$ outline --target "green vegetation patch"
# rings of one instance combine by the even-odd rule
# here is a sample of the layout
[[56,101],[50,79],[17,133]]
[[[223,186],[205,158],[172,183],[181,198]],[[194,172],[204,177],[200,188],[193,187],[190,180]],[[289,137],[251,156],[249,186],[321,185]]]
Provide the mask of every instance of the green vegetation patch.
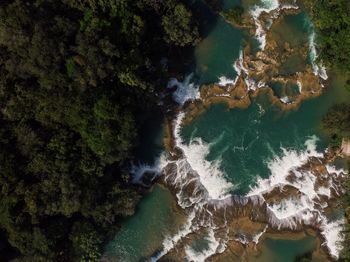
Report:
[[350,1],[346,0],[306,0],[305,3],[310,15],[317,30],[317,47],[319,55],[319,60],[323,62],[328,66],[334,66],[345,71],[350,71],[350,18],[349,14],[350,10]]
[[198,26],[187,1],[113,0],[47,0],[22,1],[17,0],[0,3],[0,220],[0,262],[15,258],[20,261],[97,261],[102,252],[101,248],[118,230],[122,218],[133,214],[141,191],[130,183],[130,175],[126,168],[134,156],[135,147],[138,143],[140,126],[157,106],[157,100],[168,74],[160,62],[162,58],[189,52],[184,52],[199,40]]
[[236,7],[230,9],[226,11],[221,12],[221,14],[225,20],[234,25],[242,25],[242,17],[244,13],[244,8],[240,6],[236,6]]

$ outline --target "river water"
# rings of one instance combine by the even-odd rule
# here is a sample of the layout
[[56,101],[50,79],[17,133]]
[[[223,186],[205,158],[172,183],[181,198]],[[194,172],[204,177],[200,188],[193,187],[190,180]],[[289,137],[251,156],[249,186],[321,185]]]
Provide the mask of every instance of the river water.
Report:
[[[205,181],[201,179],[210,200],[222,199],[229,195],[248,196],[260,193],[269,179],[296,167],[303,157],[316,156],[325,152],[328,142],[320,127],[322,117],[333,104],[350,101],[350,93],[343,88],[344,78],[334,73],[328,72],[329,77],[320,96],[306,100],[292,110],[283,110],[271,102],[270,96],[265,91],[253,98],[250,106],[245,109],[228,109],[225,104],[213,104],[188,124],[179,126],[178,135],[179,142],[192,167]],[[107,245],[105,255],[108,260],[125,262],[146,261],[152,258],[167,261],[167,251],[180,254],[177,261],[202,261],[211,253],[223,252],[213,239],[213,231],[209,229],[190,236],[186,242],[180,245],[178,251],[171,250],[170,246],[175,243],[176,236],[188,223],[188,216],[195,214],[199,209],[194,208],[194,212],[186,212],[186,207],[182,206],[184,211],[176,204],[181,194],[176,196],[163,186],[155,185],[151,191],[140,203],[134,216],[124,221],[121,229],[112,242]],[[198,85],[220,82],[220,77],[233,80],[238,74],[232,65],[238,58],[245,43],[257,38],[261,44],[264,40],[255,35],[250,40],[243,31],[234,27],[218,17],[216,24],[196,49],[195,54],[194,85],[185,85],[177,88],[191,88]],[[259,243],[259,249],[246,257],[247,261],[262,262],[268,261],[281,262],[295,261],[297,256],[314,251],[318,244],[315,236],[307,233],[297,239],[288,239],[288,237],[263,237]],[[287,16],[271,29],[276,43],[282,47],[285,42],[295,48],[306,43],[310,44],[310,36],[312,32],[312,26],[304,11]],[[160,126],[150,122],[150,126],[157,127],[144,138],[148,141],[142,152],[146,152],[140,159],[144,162],[143,169],[152,169],[151,163],[160,153],[162,149],[160,142],[162,134]],[[313,49],[309,48],[310,52],[307,57],[297,56],[288,59],[280,73],[287,76],[302,69],[308,64],[314,62],[315,54]],[[273,95],[279,99],[286,97],[293,102],[293,97],[298,95],[299,86],[271,82],[266,84],[273,90]],[[226,10],[240,4],[247,10],[253,10],[256,6],[267,9],[274,8],[278,1],[240,1],[226,0],[223,5]],[[287,198],[280,206],[271,204],[270,208],[278,218],[287,217],[289,213],[297,212],[303,204]],[[314,194],[313,190],[300,188],[300,194]],[[327,261],[331,257],[321,256],[313,261]],[[230,261],[242,261],[237,256],[228,256]],[[338,220],[340,212],[331,213]],[[198,202],[193,202],[190,207],[196,206]],[[334,246],[330,253],[336,254]],[[331,235],[334,231],[324,231]],[[329,219],[329,224],[336,223]],[[228,261],[218,259],[212,261]],[[336,240],[338,235],[332,235]]]

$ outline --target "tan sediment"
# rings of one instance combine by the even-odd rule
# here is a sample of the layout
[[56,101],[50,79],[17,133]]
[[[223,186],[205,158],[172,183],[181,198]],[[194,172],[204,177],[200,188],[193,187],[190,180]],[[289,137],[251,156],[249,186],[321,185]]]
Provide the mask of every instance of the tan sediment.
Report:
[[238,23],[232,19],[227,19],[223,13],[220,13],[220,14],[226,22],[230,24],[234,27],[238,29],[246,30],[246,31],[250,32],[251,30],[255,30],[255,25],[253,20],[252,20],[250,15],[246,12],[244,12],[241,17],[242,21],[239,23]]
[[264,198],[267,203],[281,202],[281,200],[285,199],[291,196],[300,196],[301,192],[300,194],[299,190],[294,187],[290,185],[282,185],[284,186],[274,188],[273,190],[268,192],[269,193],[264,194]]
[[285,240],[301,240],[308,236],[313,236],[315,239],[315,248],[311,251],[313,259],[316,259],[320,261],[332,261],[327,254],[318,235],[318,232],[311,228],[306,228],[305,230],[297,232],[290,231],[278,232],[266,232],[260,239],[258,245],[252,242],[246,245],[243,244],[237,241],[231,241],[227,244],[227,248],[224,252],[220,254],[216,254],[210,257],[207,261],[215,262],[238,261],[255,261],[258,257],[263,251],[264,240],[268,239]]
[[[304,100],[319,96],[322,92],[322,86],[319,77],[315,75],[311,65],[305,64],[303,70],[287,75],[283,75],[281,71],[284,64],[290,57],[299,56],[306,60],[308,52],[308,41],[297,48],[291,47],[288,42],[283,43],[283,49],[277,44],[273,34],[274,27],[278,26],[283,19],[285,15],[295,14],[301,11],[294,9],[281,10],[281,15],[275,19],[270,30],[267,31],[266,38],[266,45],[264,51],[259,51],[255,54],[251,53],[251,47],[248,43],[243,51],[243,65],[249,75],[242,72],[235,85],[220,86],[216,84],[201,86],[200,95],[200,100],[185,105],[184,110],[186,113],[183,124],[188,124],[195,118],[205,112],[211,105],[218,104],[225,104],[228,109],[240,108],[243,109],[249,107],[253,99],[262,94],[267,94],[271,104],[277,106],[282,110],[287,111],[297,109]],[[292,84],[297,85],[299,82],[302,86],[301,93],[296,96],[288,103],[282,102],[280,97],[276,96],[271,88],[267,84],[270,82],[279,83],[283,85]],[[247,85],[244,79],[251,79],[255,81],[256,85],[260,82],[265,84],[255,90],[249,90]],[[256,29],[252,25],[252,20],[247,18],[243,21],[243,25],[250,29],[250,34],[254,35]],[[261,20],[264,21],[268,15],[263,13]],[[247,17],[246,13],[243,17]]]
[[350,157],[350,140],[343,139],[342,141],[341,148],[341,154],[345,156]]
[[227,105],[228,109],[239,108],[247,108],[251,104],[251,100],[249,96],[247,88],[242,78],[239,78],[235,86],[226,87],[222,87],[218,85],[212,85],[202,86],[200,92],[201,100],[195,102],[188,105],[185,109],[186,115],[183,123],[186,124],[190,123],[196,117],[204,112],[208,108],[212,105],[221,103]]
[[[307,42],[297,48],[292,48],[286,41],[282,48],[279,47],[273,36],[274,23],[271,28],[267,33],[266,38],[266,46],[263,51],[259,51],[255,54],[250,53],[251,47],[248,43],[243,52],[243,66],[245,70],[238,79],[235,85],[220,86],[215,84],[201,87],[200,96],[200,100],[190,104],[185,108],[186,116],[183,124],[191,122],[194,118],[202,113],[211,105],[221,103],[226,104],[228,109],[239,108],[248,108],[252,101],[252,98],[256,98],[259,94],[263,93],[267,94],[272,104],[277,105],[280,109],[285,111],[297,109],[304,100],[319,96],[322,92],[322,85],[319,76],[315,75],[311,65],[307,64],[303,65],[302,70],[286,75],[282,71],[284,64],[288,62],[291,57],[299,56],[306,61],[309,47]],[[301,85],[301,92],[293,97],[290,102],[282,101],[274,92],[270,87],[268,83],[279,83],[283,86],[290,85]],[[260,83],[261,87],[251,91],[245,82],[249,79],[255,82],[256,86]],[[283,14],[275,20],[277,24],[283,19]],[[298,11],[289,11],[283,11],[284,14],[294,13]]]
[[[277,106],[283,111],[296,110],[304,100],[319,96],[322,92],[322,84],[318,76],[314,74],[311,65],[305,64],[302,70],[286,75],[282,73],[283,64],[293,56],[299,56],[306,60],[308,51],[307,43],[298,48],[294,48],[287,42],[280,46],[272,35],[273,27],[279,24],[285,15],[300,12],[296,10],[287,10],[281,12],[280,16],[274,22],[266,37],[267,42],[264,51],[260,51],[256,54],[251,54],[249,45],[244,49],[243,64],[248,73],[242,73],[235,85],[220,86],[215,84],[202,86],[200,92],[200,100],[188,103],[184,107],[185,117],[182,124],[188,124],[214,104],[225,104],[228,110],[236,108],[247,108],[260,95],[267,96],[271,104]],[[235,206],[225,209],[225,215],[222,210],[211,207],[207,209],[212,213],[216,225],[220,225],[220,228],[216,229],[215,234],[219,236],[226,234],[227,228],[229,239],[224,253],[212,255],[207,261],[249,261],[250,257],[257,256],[262,249],[263,240],[268,238],[298,240],[304,238],[307,234],[316,237],[316,248],[313,252],[313,257],[318,258],[322,261],[332,261],[325,246],[321,245],[325,239],[320,234],[319,229],[300,225],[299,229],[282,231],[278,229],[269,227],[262,236],[257,245],[252,241],[243,245],[238,239],[241,232],[251,237],[261,233],[268,224],[267,217],[263,216],[267,204],[284,199],[291,196],[298,197],[301,193],[291,185],[275,189],[268,193],[264,194],[265,206],[256,207],[251,203],[241,207]],[[250,90],[245,82],[247,78],[252,79],[257,83],[277,82],[283,85],[290,83],[301,83],[301,92],[289,103],[284,103],[266,84],[255,90]],[[159,261],[182,261],[186,257],[185,248],[203,232],[198,229],[184,238],[164,257]],[[310,161],[301,168],[314,170],[317,175],[316,187],[327,186],[328,181],[322,179],[323,174],[327,171],[324,165],[331,158],[326,158],[324,162]],[[168,114],[166,122],[166,134],[164,141],[167,149],[175,158],[181,154],[174,149],[173,124],[173,114]],[[331,212],[332,207],[336,204],[337,193],[332,188],[331,199],[320,198],[320,203],[326,201],[330,206],[326,212]],[[164,181],[162,182],[176,195],[177,189]],[[247,23],[246,27],[252,35],[256,30]],[[186,190],[195,192],[195,184],[190,184]],[[252,213],[260,213],[259,217],[253,217]],[[225,216],[227,211],[230,215],[228,220]],[[166,172],[171,173],[171,164]],[[292,173],[288,179],[294,180]],[[204,227],[200,230],[208,230]]]
[[[292,196],[297,196],[301,193],[291,185],[281,187],[277,187],[273,190],[263,195],[265,202],[261,205],[250,200],[242,204],[234,200],[231,204],[223,205],[218,202],[217,204],[209,202],[204,209],[198,211],[196,220],[206,221],[206,216],[212,218],[215,225],[215,237],[219,239],[223,239],[227,238],[226,248],[223,253],[213,255],[206,261],[248,261],[257,256],[262,252],[265,239],[270,238],[279,239],[298,240],[302,239],[307,235],[315,236],[316,246],[313,252],[313,258],[317,258],[323,261],[335,261],[329,255],[326,246],[321,244],[326,240],[320,233],[317,223],[313,226],[308,226],[301,224],[294,229],[279,228],[271,225],[268,219],[266,211],[266,205],[272,202],[278,202],[285,198]],[[186,256],[185,248],[190,246],[192,241],[207,232],[210,228],[205,225],[196,229],[190,234],[177,243],[176,247],[164,257],[161,261],[182,261]],[[316,184],[321,182],[327,171],[324,166],[334,156],[330,155],[326,155],[324,159],[312,158],[297,170],[307,172],[312,169],[317,180]],[[330,198],[320,199],[318,201],[325,201],[331,206],[336,203],[338,195],[333,192]],[[265,230],[267,225],[267,230],[260,238],[257,245],[252,241],[253,237],[259,234]],[[192,184],[188,187],[182,188],[182,190],[191,191],[197,190]],[[245,243],[242,243],[240,237],[242,234],[249,240]],[[167,187],[176,192],[176,187],[168,184]],[[326,214],[329,211],[325,210]]]
[[246,249],[241,243],[230,241],[226,249],[223,253],[215,255],[209,258],[208,257],[208,262],[217,262],[236,261],[242,261],[243,257],[242,256],[246,253]]
[[167,152],[168,151],[173,147],[172,126],[169,120],[170,119],[165,119],[164,126],[164,130],[163,143]]
[[296,232],[291,231],[279,232],[266,232],[261,238],[261,240],[257,246],[257,248],[260,252],[262,249],[263,241],[266,239],[288,240],[301,240],[307,236],[311,236],[315,238],[315,249],[312,251],[312,255],[313,259],[317,259],[321,261],[330,261],[330,259],[326,251],[322,245],[322,242],[320,238],[319,233],[318,231],[312,228],[306,228],[302,231]]
[[229,224],[230,229],[234,230],[233,231],[233,232],[237,232],[242,231],[249,235],[255,235],[260,232],[263,231],[266,225],[265,223],[254,222],[248,217],[242,217],[237,219],[236,219],[233,221],[228,222]]
[[249,91],[247,86],[242,77],[239,78],[235,86],[229,86],[228,90],[223,87],[216,85],[203,86],[201,89],[201,100],[195,102],[187,105],[185,109],[186,115],[183,124],[188,124],[198,116],[206,111],[206,109],[215,104],[224,104],[227,106],[228,110],[236,108],[244,109],[249,107],[251,104],[253,99],[262,94],[266,95],[272,104],[284,111],[296,110],[303,101],[319,96],[322,92],[322,88],[319,82],[318,77],[313,74],[311,67],[309,67],[302,73],[298,73],[288,79],[280,77],[274,77],[265,80],[283,83],[287,83],[287,81],[294,81],[296,85],[298,80],[302,86],[302,91],[300,95],[298,95],[294,101],[290,103],[283,103],[280,98],[276,97],[272,89],[266,86],[260,88],[254,91]]

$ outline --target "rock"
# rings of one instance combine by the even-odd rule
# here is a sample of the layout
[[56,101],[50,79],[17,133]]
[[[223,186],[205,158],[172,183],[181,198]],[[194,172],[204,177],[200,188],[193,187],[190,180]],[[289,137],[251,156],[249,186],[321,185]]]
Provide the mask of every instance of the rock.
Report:
[[350,141],[346,139],[344,139],[342,140],[341,149],[341,153],[345,156],[349,157],[350,155]]

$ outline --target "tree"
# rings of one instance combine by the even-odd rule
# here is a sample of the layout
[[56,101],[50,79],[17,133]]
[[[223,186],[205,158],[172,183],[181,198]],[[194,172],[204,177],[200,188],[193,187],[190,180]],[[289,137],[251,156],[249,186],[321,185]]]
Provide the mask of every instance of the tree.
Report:
[[[157,100],[168,76],[159,61],[175,49],[177,54],[192,47],[198,37],[198,30],[188,4],[172,0],[124,0],[120,1],[110,0],[45,0],[24,1],[16,0],[0,2],[0,197],[0,259],[14,258],[18,261],[96,261],[101,253],[101,246],[119,229],[121,217],[132,215],[142,192],[140,188],[130,184],[130,175],[125,167],[133,158],[139,132],[144,120],[152,114],[151,108],[157,108]],[[165,20],[167,29],[162,28]],[[169,23],[174,18],[175,24]]]
[[349,15],[350,6],[350,2],[345,0],[334,0],[330,1],[326,0],[306,0],[305,4],[314,23],[317,31],[317,46],[319,54],[319,60],[324,62],[328,66],[332,66],[345,71],[350,71],[350,19]]
[[325,130],[332,135],[337,135],[341,137],[349,138],[350,136],[350,105],[343,103],[341,104],[337,104],[330,108],[323,118],[322,123]]
[[189,12],[183,4],[177,4],[173,7],[169,8],[166,14],[162,19],[162,25],[164,29],[165,33],[165,39],[168,43],[172,43],[176,45],[183,46],[190,44],[197,44],[199,37],[198,29],[191,25],[191,19],[192,17],[191,12]]
[[[325,130],[330,134],[331,138],[331,146],[338,148],[340,147],[342,139],[345,138],[350,139],[350,105],[343,103],[332,106],[325,115],[322,120],[322,125]],[[342,243],[343,248],[340,257],[339,261],[349,261],[350,257],[350,228],[348,222],[345,226],[344,233],[345,237]],[[342,196],[342,205],[345,211],[345,216],[348,221],[350,221],[350,179],[344,179],[343,184],[345,190]]]

